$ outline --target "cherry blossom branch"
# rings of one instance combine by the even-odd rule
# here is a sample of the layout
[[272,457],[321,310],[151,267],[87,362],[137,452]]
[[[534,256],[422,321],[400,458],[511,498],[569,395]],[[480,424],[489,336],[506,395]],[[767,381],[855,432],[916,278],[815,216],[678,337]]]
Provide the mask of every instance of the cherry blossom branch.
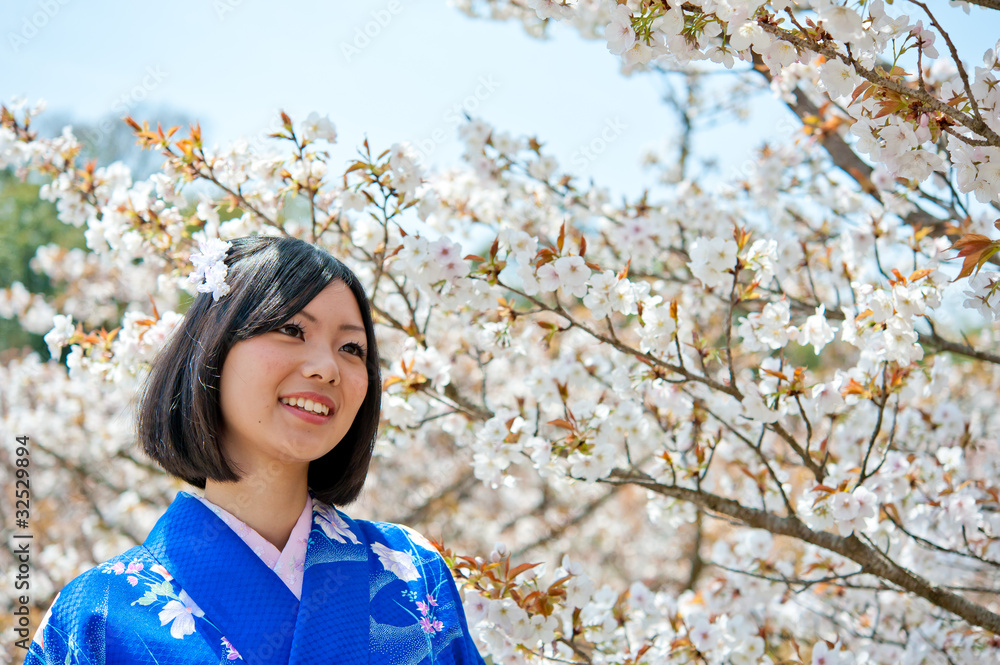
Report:
[[989,9],[1000,11],[1000,0],[964,0],[969,4],[976,5],[984,8]]
[[[939,350],[995,364],[1000,364],[1000,356],[981,349],[977,349],[967,344],[962,344],[943,338],[936,331],[930,317],[924,316],[931,328],[930,334],[917,331],[919,342],[923,345],[929,346]],[[815,308],[818,304],[812,304],[804,302],[788,294],[783,294],[788,300],[791,305],[800,311],[806,312]],[[825,315],[828,320],[839,321],[847,320],[839,308],[828,309]]]
[[933,328],[930,334],[922,333],[918,333],[919,341],[923,344],[931,346],[941,351],[945,351],[987,362],[994,364],[1000,364],[1000,355],[977,349],[965,344],[961,344],[944,339]]
[[[789,516],[794,516],[796,512],[784,490],[781,482],[767,457],[762,450],[763,439],[768,428],[763,425],[756,444],[706,405],[704,410],[753,451],[767,470],[773,481],[778,492],[781,497]],[[687,390],[683,390],[689,397],[694,398],[693,394]]]
[[688,380],[694,381],[730,395],[738,399],[742,399],[742,394],[735,385],[727,385],[714,380],[707,376],[692,373],[681,365],[674,365],[665,361],[654,355],[647,353],[597,331],[581,321],[560,306],[554,307],[535,297],[527,294],[517,288],[503,283],[498,279],[497,283],[504,288],[530,301],[543,310],[556,314],[567,321],[570,327],[576,327],[596,339],[605,343],[623,353],[636,358],[648,365],[661,368],[679,375]]
[[[569,519],[557,525],[551,527],[545,535],[533,541],[522,546],[512,554],[516,557],[519,557],[532,550],[541,547],[558,538],[571,528],[579,524],[592,515],[598,509],[619,493],[624,486],[619,484],[595,499],[588,502]],[[533,508],[529,514],[538,514],[537,508]]]
[[926,4],[917,0],[910,0],[910,2],[922,8],[931,22],[941,35],[946,42],[961,79],[975,117],[982,121],[982,116],[975,97],[972,91],[967,72],[954,44],[949,34],[944,30]]
[[[681,365],[674,365],[597,331],[580,321],[561,307],[554,307],[509,285],[503,284],[498,280],[499,285],[529,300],[542,309],[557,314],[568,321],[571,327],[577,327],[596,339],[603,342],[625,354],[636,358],[650,366],[661,367],[692,381],[699,383],[742,400],[743,396],[735,384],[726,385],[712,379],[705,375],[699,375],[689,371]],[[793,436],[778,423],[774,423],[769,426],[793,449],[820,484],[826,476],[824,466],[816,462],[798,443]]]
[[973,624],[1000,635],[1000,615],[951,592],[899,566],[854,535],[843,537],[823,531],[814,531],[796,517],[781,517],[768,512],[746,507],[736,501],[702,491],[660,484],[642,472],[617,469],[603,482],[635,484],[655,492],[692,503],[734,519],[750,527],[763,529],[775,534],[789,536],[841,555],[861,565],[862,571],[884,579]]
[[100,474],[56,452],[50,447],[36,440],[31,444],[60,463],[62,467],[70,472],[77,488],[88,502],[100,521],[101,525],[110,531],[118,530],[130,539],[136,544],[140,543],[144,540],[122,524],[116,524],[107,519],[99,504],[88,485],[88,481],[96,481],[99,486],[103,486],[110,490],[116,496],[122,494],[126,488],[116,487]]
[[[835,165],[856,181],[863,191],[880,203],[884,203],[882,195],[871,180],[874,169],[862,159],[837,131],[821,131],[814,134]],[[917,228],[928,226],[932,228],[932,235],[936,237],[945,234],[947,219],[941,219],[916,206],[916,210],[907,214],[903,221],[908,225]],[[822,117],[822,112],[799,87],[794,87],[791,92],[794,101],[785,101],[788,108],[800,118],[813,117]],[[753,53],[755,70],[769,82],[774,79],[759,54]],[[949,215],[950,219],[958,215]],[[973,138],[965,141],[975,141]]]
[[802,460],[804,465],[812,472],[818,483],[822,483],[826,475],[825,465],[813,459],[810,453],[803,448],[796,440],[794,436],[790,433],[780,423],[776,422],[768,425],[768,427],[782,438]]
[[[832,584],[836,586],[848,586],[839,583],[839,581],[866,574],[862,571],[857,571],[840,575],[834,575],[813,579],[805,579],[789,578],[784,576],[775,577],[749,571],[729,567],[712,560],[709,565],[732,573],[789,586],[802,586],[794,593],[800,593],[807,590],[817,584]],[[864,587],[851,587],[855,589]]]
[[856,486],[860,488],[868,477],[867,469],[870,456],[875,446],[878,436],[881,432],[882,425],[885,409],[888,401],[887,382],[887,363],[883,362],[882,371],[882,391],[881,400],[875,403],[878,410],[876,422],[872,432],[862,464],[858,480]]
[[396,521],[401,524],[411,525],[424,523],[428,516],[443,503],[453,500],[460,500],[467,497],[472,488],[476,486],[478,482],[472,470],[466,470],[453,482],[437,491],[437,493],[429,498]]
[[916,535],[904,527],[900,521],[891,514],[887,512],[886,517],[903,533],[927,549],[938,551],[946,554],[969,558],[994,567],[1000,568],[1000,562],[994,561],[970,552],[964,552],[948,548],[934,542],[926,538]]
[[695,532],[693,541],[691,545],[691,552],[690,556],[691,566],[689,571],[688,578],[684,586],[684,590],[694,590],[698,580],[706,566],[706,562],[701,556],[701,549],[704,537],[704,511],[698,507],[695,518]]
[[[835,49],[820,43],[811,38],[798,35],[762,20],[759,25],[767,32],[802,49],[812,51],[825,56],[829,59],[838,59],[854,69],[862,77],[874,84],[920,102],[930,109],[942,114],[975,133],[985,138],[990,146],[1000,147],[1000,136],[981,119],[969,116],[944,103],[922,90],[915,90],[889,78],[880,75],[872,69],[865,68],[853,56],[843,54]],[[960,134],[958,139],[965,140]]]

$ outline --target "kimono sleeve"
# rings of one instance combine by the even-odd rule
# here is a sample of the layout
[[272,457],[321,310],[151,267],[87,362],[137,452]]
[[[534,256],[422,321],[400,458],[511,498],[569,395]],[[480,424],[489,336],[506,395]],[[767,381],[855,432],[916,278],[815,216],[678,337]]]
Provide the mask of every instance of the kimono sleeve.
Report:
[[36,631],[23,663],[27,665],[101,665],[105,662],[104,651],[104,639],[105,625],[103,619],[99,614],[74,612],[63,593],[59,593],[44,616]]

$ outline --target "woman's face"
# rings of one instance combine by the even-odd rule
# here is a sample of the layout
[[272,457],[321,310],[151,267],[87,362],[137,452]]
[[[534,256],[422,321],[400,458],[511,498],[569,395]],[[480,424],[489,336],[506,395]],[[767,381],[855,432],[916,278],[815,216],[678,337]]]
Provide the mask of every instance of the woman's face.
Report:
[[368,380],[365,359],[367,341],[362,317],[354,296],[344,282],[336,281],[331,283],[290,320],[277,329],[237,343],[230,350],[222,367],[220,397],[223,425],[220,441],[228,458],[245,475],[268,468],[271,462],[308,465],[334,448],[351,427],[367,392]]

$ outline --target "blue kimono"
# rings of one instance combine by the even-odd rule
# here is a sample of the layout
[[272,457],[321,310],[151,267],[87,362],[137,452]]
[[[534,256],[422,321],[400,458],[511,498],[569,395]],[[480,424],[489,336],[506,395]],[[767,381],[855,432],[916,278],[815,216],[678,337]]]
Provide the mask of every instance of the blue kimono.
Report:
[[419,665],[424,664],[484,664],[469,633],[457,588],[442,558],[420,536],[397,525],[354,520],[315,499],[299,601],[273,571],[216,515],[192,495],[181,491],[143,543],[77,577],[59,593],[46,622],[37,633],[24,663],[107,665],[122,663],[161,664],[246,662],[250,663]]

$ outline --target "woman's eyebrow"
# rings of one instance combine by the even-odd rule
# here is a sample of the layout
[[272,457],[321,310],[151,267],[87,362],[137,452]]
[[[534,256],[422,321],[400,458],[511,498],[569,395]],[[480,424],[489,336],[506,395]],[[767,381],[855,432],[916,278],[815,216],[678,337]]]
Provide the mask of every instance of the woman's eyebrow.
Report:
[[[339,326],[340,330],[352,332],[366,332],[364,326],[350,323],[344,323]],[[302,309],[298,314],[309,321],[315,323],[317,319]]]

